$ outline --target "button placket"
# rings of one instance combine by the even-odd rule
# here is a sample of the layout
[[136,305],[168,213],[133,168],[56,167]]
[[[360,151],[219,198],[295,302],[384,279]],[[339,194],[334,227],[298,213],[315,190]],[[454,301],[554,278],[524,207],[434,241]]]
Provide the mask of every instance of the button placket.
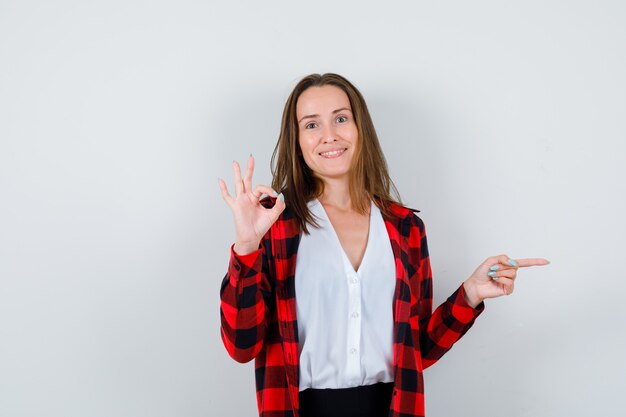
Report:
[[348,355],[346,367],[346,378],[359,383],[361,376],[360,340],[361,336],[361,322],[360,318],[361,296],[361,280],[357,273],[352,270],[348,269],[348,265],[346,265],[346,271],[348,286],[348,292],[349,296],[347,313],[348,327],[346,345]]

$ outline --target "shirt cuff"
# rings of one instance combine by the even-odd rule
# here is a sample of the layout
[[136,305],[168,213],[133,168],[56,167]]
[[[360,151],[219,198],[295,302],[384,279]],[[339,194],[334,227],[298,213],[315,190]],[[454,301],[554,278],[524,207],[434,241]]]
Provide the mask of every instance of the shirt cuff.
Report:
[[230,261],[228,271],[230,278],[230,283],[235,287],[240,278],[245,278],[247,275],[247,271],[258,269],[254,266],[259,260],[262,251],[260,244],[258,249],[248,254],[242,255],[237,254],[234,250],[234,242],[230,249]]
[[462,283],[459,288],[448,298],[448,301],[452,303],[452,315],[458,320],[464,323],[468,323],[475,319],[479,315],[481,314],[485,307],[484,302],[482,302],[474,308],[467,303],[465,296],[465,290]]

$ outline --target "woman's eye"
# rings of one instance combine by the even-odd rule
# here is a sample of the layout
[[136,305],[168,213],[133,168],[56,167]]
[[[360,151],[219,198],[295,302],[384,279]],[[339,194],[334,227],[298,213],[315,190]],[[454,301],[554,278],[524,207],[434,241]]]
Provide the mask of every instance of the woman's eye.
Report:
[[336,121],[339,123],[343,123],[347,121],[347,118],[344,116],[341,116],[337,117]]
[[310,123],[309,123],[304,127],[307,129],[311,129],[316,127],[317,126],[316,123],[312,122]]

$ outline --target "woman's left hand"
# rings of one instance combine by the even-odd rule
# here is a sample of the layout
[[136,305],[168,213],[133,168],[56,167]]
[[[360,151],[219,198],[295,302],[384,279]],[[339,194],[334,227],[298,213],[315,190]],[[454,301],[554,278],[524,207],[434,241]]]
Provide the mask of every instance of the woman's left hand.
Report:
[[485,299],[489,298],[493,298],[505,295],[510,295],[514,289],[514,283],[518,269],[522,267],[539,266],[551,263],[546,259],[538,258],[518,259],[514,260],[505,255],[500,255],[487,258],[464,283],[464,287],[468,304],[474,308]]

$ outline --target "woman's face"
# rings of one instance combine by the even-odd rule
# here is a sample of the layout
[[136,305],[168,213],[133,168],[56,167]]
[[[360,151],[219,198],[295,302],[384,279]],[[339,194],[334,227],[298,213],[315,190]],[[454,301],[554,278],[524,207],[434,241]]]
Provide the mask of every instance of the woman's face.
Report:
[[358,140],[358,131],[347,94],[340,88],[329,85],[318,87],[311,87],[307,89],[299,96],[296,106],[296,113],[299,131],[299,145],[306,163],[316,176],[323,180],[332,179],[343,179],[347,180],[349,171]]

